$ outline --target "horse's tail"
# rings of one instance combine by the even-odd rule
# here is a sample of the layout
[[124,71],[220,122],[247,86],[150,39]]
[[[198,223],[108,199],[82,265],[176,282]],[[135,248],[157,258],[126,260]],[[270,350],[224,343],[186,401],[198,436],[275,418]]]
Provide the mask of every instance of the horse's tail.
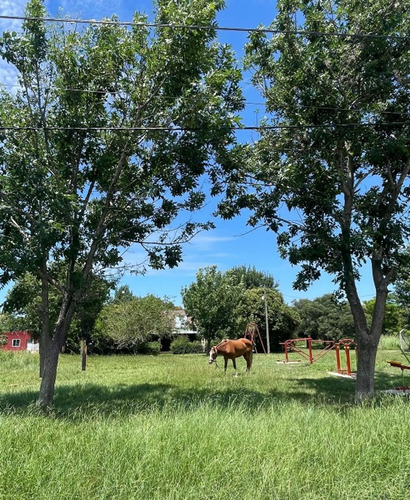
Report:
[[250,345],[250,348],[248,352],[247,361],[247,370],[249,371],[251,369],[253,360],[253,350],[254,346],[252,342]]

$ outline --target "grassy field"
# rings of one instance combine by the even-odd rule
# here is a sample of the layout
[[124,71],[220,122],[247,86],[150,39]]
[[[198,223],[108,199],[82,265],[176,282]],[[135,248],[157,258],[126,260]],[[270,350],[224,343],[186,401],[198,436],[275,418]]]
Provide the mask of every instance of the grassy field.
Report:
[[[251,375],[244,375],[245,361],[237,361],[242,374],[235,379],[231,365],[226,376],[221,367],[209,366],[204,355],[182,355],[89,357],[87,371],[82,372],[79,356],[61,356],[54,408],[47,415],[39,414],[34,404],[39,386],[37,357],[33,355],[0,353],[0,500],[92,500],[96,499],[129,500],[137,499],[186,500],[218,499],[231,500],[320,500],[384,500],[408,498],[410,487],[410,404],[409,398],[380,395],[371,403],[359,407],[353,404],[354,384],[352,380],[330,376],[327,371],[336,369],[335,354],[331,352],[311,366],[276,364],[282,355],[255,355]],[[387,364],[388,358],[405,362],[399,351],[380,350],[379,354],[376,384],[378,391],[402,384],[401,371]],[[410,385],[410,375],[405,374],[404,382]]]

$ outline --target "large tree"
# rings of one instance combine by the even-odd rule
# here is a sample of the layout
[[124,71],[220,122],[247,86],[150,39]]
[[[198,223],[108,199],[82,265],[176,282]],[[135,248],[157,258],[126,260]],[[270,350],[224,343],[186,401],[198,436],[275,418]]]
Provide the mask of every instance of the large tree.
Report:
[[313,300],[304,299],[298,300],[293,303],[293,307],[300,317],[300,322],[298,330],[298,336],[303,337],[308,336],[314,339],[336,340],[355,337],[354,323],[349,305],[346,300],[338,300],[333,294],[326,294]]
[[243,283],[245,289],[263,288],[272,289],[278,289],[278,283],[276,283],[273,276],[267,273],[260,271],[253,267],[243,265],[234,267],[226,271],[226,276],[232,278],[236,284]]
[[[240,266],[229,269],[224,273],[218,270],[215,265],[198,271],[196,281],[183,289],[183,302],[187,313],[192,319],[199,331],[208,341],[208,348],[212,339],[224,337],[237,338],[244,335],[248,323],[256,323],[263,339],[265,351],[267,347],[266,319],[268,323],[270,344],[274,349],[278,348],[280,342],[292,337],[298,323],[298,318],[284,301],[277,284],[272,276],[250,267]],[[255,337],[260,350],[259,340]]]
[[[253,80],[265,98],[268,115],[259,139],[251,148],[242,176],[237,172],[228,180],[227,201],[220,206],[224,217],[232,217],[244,206],[254,211],[250,224],[263,223],[278,234],[279,251],[293,264],[301,267],[294,286],[303,290],[324,271],[331,274],[348,299],[354,320],[358,350],[356,401],[373,395],[376,352],[382,330],[384,313],[389,287],[401,262],[400,251],[408,237],[410,229],[408,210],[410,199],[409,179],[410,163],[409,126],[409,12],[406,3],[393,0],[369,0],[365,6],[355,0],[278,0],[278,15],[271,27],[274,33],[254,32],[246,49],[248,67],[253,70]],[[375,290],[375,305],[371,322],[367,320],[357,289],[362,264],[370,264]]]
[[148,294],[146,297],[133,297],[126,300],[118,301],[114,301],[103,308],[96,321],[96,331],[98,339],[108,338],[116,349],[123,350],[136,351],[140,345],[154,338],[161,338],[171,333],[175,326],[174,306],[170,302]]
[[[43,407],[52,403],[60,351],[78,303],[87,287],[91,273],[120,264],[125,249],[137,243],[148,258],[148,264],[157,268],[177,265],[181,258],[181,244],[209,223],[194,223],[191,215],[204,204],[203,176],[213,168],[231,169],[236,113],[243,106],[239,85],[240,76],[230,48],[215,43],[215,30],[175,28],[169,25],[215,25],[216,11],[223,7],[223,1],[191,0],[156,0],[156,28],[148,27],[146,16],[136,13],[132,26],[120,25],[114,17],[111,22],[73,25],[62,22],[50,23],[42,20],[46,15],[42,0],[30,0],[21,33],[5,31],[0,41],[0,55],[16,70],[18,85],[16,92],[0,92],[0,283],[4,284],[29,272],[41,279],[42,330],[40,340],[42,367],[39,403]],[[49,318],[49,298],[52,287],[61,295],[61,305],[55,323]]]
[[233,276],[228,276],[217,269],[216,265],[199,269],[196,277],[196,281],[183,288],[182,293],[183,302],[187,315],[191,317],[200,334],[206,339],[209,352],[211,341],[216,338],[226,337],[237,338],[240,324],[238,309],[242,293],[245,289],[243,284],[236,281]]
[[[237,266],[226,271],[226,276],[232,279],[234,284],[243,284],[244,289],[241,294],[237,312],[241,331],[245,331],[246,327],[249,323],[256,323],[267,351],[280,349],[280,343],[290,338],[294,337],[296,328],[299,322],[298,314],[294,314],[294,310],[286,304],[279,290],[279,285],[269,273],[258,271],[255,267]],[[263,348],[259,344],[258,349]],[[269,343],[267,336],[269,332]]]
[[[293,309],[285,303],[282,294],[275,288],[259,288],[249,288],[243,291],[238,308],[238,314],[242,332],[244,332],[247,326],[251,323],[256,323],[264,346],[259,345],[258,336],[255,336],[258,352],[263,348],[268,352],[280,350],[280,343],[290,338],[295,337],[295,333],[300,319]],[[269,344],[268,341],[267,334],[269,334]]]

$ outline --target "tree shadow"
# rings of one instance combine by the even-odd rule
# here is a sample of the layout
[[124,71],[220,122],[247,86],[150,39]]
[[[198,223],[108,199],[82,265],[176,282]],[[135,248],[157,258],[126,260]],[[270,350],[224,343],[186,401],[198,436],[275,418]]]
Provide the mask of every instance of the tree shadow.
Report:
[[[331,375],[314,378],[296,378],[290,374],[289,379],[289,389],[272,389],[268,392],[247,389],[242,386],[213,388],[205,387],[194,387],[182,388],[176,385],[163,383],[119,384],[109,387],[91,383],[57,386],[53,406],[47,413],[51,417],[81,421],[93,417],[116,418],[143,413],[162,412],[176,410],[194,410],[205,405],[211,406],[225,410],[240,407],[251,413],[255,412],[281,402],[295,401],[304,404],[315,404],[340,407],[345,407],[354,403],[354,380],[335,377]],[[38,391],[29,390],[10,393],[0,394],[0,411],[11,414],[28,415],[39,412],[36,403]],[[376,390],[392,388],[400,384],[401,377],[386,373],[377,373],[375,379]]]
[[[108,418],[142,413],[172,411],[174,409],[189,411],[205,405],[225,409],[240,407],[250,412],[254,412],[264,407],[271,406],[273,400],[294,399],[305,402],[309,399],[308,395],[302,391],[290,395],[279,391],[273,391],[266,393],[246,389],[242,387],[236,389],[230,388],[213,389],[205,388],[182,388],[169,384],[145,384],[106,387],[93,384],[81,385],[59,386],[56,390],[52,408],[46,413],[50,416],[74,420],[81,420],[88,417],[98,416]],[[3,412],[24,415],[33,414],[36,410],[37,391],[23,391],[0,395],[0,407]]]
[[[161,409],[165,404],[165,395],[170,392],[171,386],[166,384],[117,385],[109,387],[88,383],[86,384],[62,385],[56,388],[52,407],[45,412],[50,416],[75,418],[83,418],[88,414],[92,416],[98,414],[106,417],[146,410]],[[38,396],[38,391],[22,391],[0,395],[0,408],[6,412],[21,414],[35,413]]]
[[[354,402],[355,382],[354,378],[339,377],[334,375],[329,374],[318,378],[300,378],[293,381],[300,387],[301,391],[306,390],[314,391],[316,394],[324,396],[331,400],[338,400],[345,403]],[[384,372],[376,372],[374,379],[374,383],[376,395],[381,394],[381,391],[391,389],[402,385],[402,376]],[[407,381],[407,384],[410,385],[410,376]]]
[[[188,388],[182,389],[177,385],[157,383],[153,384],[146,383],[142,384],[106,387],[93,384],[59,386],[56,390],[52,408],[46,413],[51,417],[80,421],[97,416],[107,418],[125,417],[131,415],[142,413],[163,412],[176,410],[188,411],[197,409],[203,406],[208,406],[227,410],[240,407],[251,414],[271,406],[282,401],[288,402],[293,400],[303,403],[308,403],[319,398],[323,404],[324,397],[329,389],[329,385],[325,383],[316,385],[315,389],[323,393],[322,397],[312,397],[305,388],[310,384],[300,384],[300,390],[290,392],[278,390],[272,390],[268,392],[260,392],[242,387],[207,388]],[[4,412],[13,414],[26,415],[40,412],[35,403],[39,393],[33,390],[0,395],[0,407]],[[332,403],[330,398],[328,403]]]

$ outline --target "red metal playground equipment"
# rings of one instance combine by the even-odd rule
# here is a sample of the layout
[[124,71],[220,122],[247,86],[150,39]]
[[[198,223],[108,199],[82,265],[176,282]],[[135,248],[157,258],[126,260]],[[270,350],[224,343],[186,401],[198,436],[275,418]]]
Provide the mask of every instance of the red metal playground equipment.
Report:
[[402,386],[395,388],[396,391],[402,391],[406,393],[410,390],[410,386],[404,385],[404,370],[410,370],[410,335],[403,330],[399,331],[400,349],[407,361],[409,363],[406,365],[398,361],[390,361],[392,360],[387,361],[391,366],[396,367],[401,369],[402,375]]
[[[357,357],[357,346],[354,339],[344,338],[335,343],[336,356],[337,366],[337,373],[340,375],[344,375],[350,377],[355,376],[355,372],[352,372],[351,367],[350,350],[352,345],[355,349],[356,355]],[[346,362],[346,367],[344,370],[341,366],[340,353],[340,347],[344,347]]]
[[[355,376],[355,373],[352,371],[351,366],[350,350],[353,345],[355,347],[357,353],[357,347],[354,339],[342,339],[337,342],[330,340],[315,340],[309,337],[305,338],[289,339],[280,344],[284,346],[285,358],[284,364],[299,362],[301,360],[293,361],[289,361],[289,352],[296,352],[312,364],[333,349],[336,351],[337,375],[349,377]],[[346,368],[342,368],[340,352],[341,348],[344,350],[346,359]],[[315,356],[314,354],[313,345],[322,345],[321,349],[315,348]],[[300,344],[303,343],[304,347]]]

